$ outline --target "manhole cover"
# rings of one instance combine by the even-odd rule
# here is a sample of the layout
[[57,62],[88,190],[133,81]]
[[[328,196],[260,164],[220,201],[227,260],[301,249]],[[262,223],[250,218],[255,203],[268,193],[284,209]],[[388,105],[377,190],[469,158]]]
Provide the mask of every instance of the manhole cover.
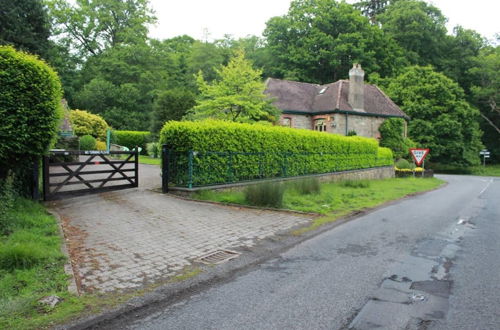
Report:
[[240,253],[228,250],[217,250],[219,251],[212,252],[208,254],[197,259],[195,260],[206,264],[219,264],[234,258],[239,257]]

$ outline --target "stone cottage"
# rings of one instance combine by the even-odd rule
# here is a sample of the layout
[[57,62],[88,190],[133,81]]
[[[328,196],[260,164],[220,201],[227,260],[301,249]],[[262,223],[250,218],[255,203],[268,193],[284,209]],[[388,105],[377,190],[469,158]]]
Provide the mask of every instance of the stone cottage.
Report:
[[379,128],[385,119],[392,117],[404,118],[405,122],[410,119],[397,105],[376,86],[364,83],[364,72],[359,64],[355,64],[349,72],[349,80],[340,80],[336,82],[324,85],[306,83],[269,78],[266,82],[266,88],[265,93],[274,99],[274,105],[282,111],[280,125],[296,128],[308,129],[344,135],[354,132],[360,136],[380,138]]

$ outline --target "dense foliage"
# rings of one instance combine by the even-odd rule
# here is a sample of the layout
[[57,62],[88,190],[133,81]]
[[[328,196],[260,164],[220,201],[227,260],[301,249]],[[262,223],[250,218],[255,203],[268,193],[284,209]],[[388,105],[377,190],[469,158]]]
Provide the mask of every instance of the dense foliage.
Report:
[[109,127],[105,120],[101,116],[93,114],[83,110],[70,110],[70,118],[73,130],[75,135],[80,136],[86,135],[90,135],[103,141],[107,140],[106,139],[107,130]]
[[[176,176],[177,183],[188,185],[202,185],[280,176],[280,177],[339,171],[389,165],[393,165],[392,152],[386,148],[379,148],[376,140],[360,137],[346,137],[313,131],[261,125],[257,124],[244,124],[210,120],[199,122],[167,122],[160,133],[160,144],[167,144],[176,159],[172,169]],[[192,165],[192,178],[189,172],[189,161]]]
[[130,151],[136,147],[140,147],[142,150],[142,154],[147,154],[147,143],[150,142],[150,137],[151,133],[147,131],[123,131],[117,130],[113,131],[113,135],[112,142],[119,145],[127,147]]
[[410,158],[409,149],[416,147],[416,144],[410,139],[404,136],[405,132],[404,131],[405,120],[401,118],[390,118],[385,120],[379,128],[381,135],[380,145],[391,149],[396,159],[403,158]]
[[152,120],[151,125],[151,130],[154,134],[158,134],[165,122],[172,120],[180,120],[187,114],[185,113],[196,104],[195,99],[195,95],[193,92],[181,89],[174,89],[165,91],[159,94],[153,106]]
[[0,117],[2,121],[0,128],[0,178],[5,176],[8,169],[19,167],[22,162],[32,164],[33,160],[45,153],[57,135],[59,120],[62,114],[61,105],[61,86],[57,74],[46,64],[32,55],[17,51],[9,46],[0,46]]
[[434,162],[464,165],[473,165],[479,162],[479,152],[482,146],[480,140],[481,134],[478,123],[479,112],[466,102],[463,90],[454,82],[442,74],[436,72],[430,67],[422,67],[414,66],[406,69],[404,73],[391,80],[387,90],[389,95],[412,119],[409,124],[408,134],[417,144],[431,149],[429,158]]
[[91,135],[83,135],[79,140],[80,150],[96,150],[96,139]]

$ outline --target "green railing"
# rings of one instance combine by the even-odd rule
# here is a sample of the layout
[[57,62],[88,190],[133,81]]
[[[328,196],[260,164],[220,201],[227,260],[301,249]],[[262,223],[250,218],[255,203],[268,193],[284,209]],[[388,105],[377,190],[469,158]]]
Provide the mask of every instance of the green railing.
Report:
[[380,158],[374,153],[367,154],[361,153],[356,154],[328,153],[319,152],[315,153],[264,153],[242,152],[198,152],[194,151],[178,152],[169,150],[163,147],[163,181],[164,191],[168,191],[167,182],[175,186],[188,188],[273,178],[280,178],[309,175],[376,167],[393,165],[393,158]]

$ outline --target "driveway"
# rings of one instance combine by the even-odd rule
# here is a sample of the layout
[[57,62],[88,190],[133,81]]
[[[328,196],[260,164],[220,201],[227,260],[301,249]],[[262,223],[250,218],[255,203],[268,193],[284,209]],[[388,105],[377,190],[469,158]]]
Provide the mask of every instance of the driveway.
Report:
[[309,222],[313,216],[288,213],[223,206],[185,200],[159,193],[152,190],[160,187],[161,183],[159,166],[140,164],[140,187],[136,188],[71,198],[52,202],[49,206],[60,216],[78,287],[83,292],[105,292],[134,289],[162,280],[170,278],[182,272],[184,268],[193,264],[196,259],[216,250],[245,248],[252,247],[260,240]]

